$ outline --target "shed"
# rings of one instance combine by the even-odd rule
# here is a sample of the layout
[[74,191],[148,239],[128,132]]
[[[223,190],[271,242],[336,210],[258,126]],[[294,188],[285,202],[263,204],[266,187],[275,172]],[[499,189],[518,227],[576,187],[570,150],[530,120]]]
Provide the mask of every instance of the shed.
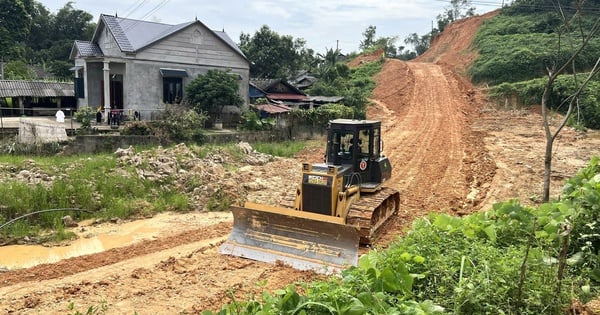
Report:
[[[73,83],[57,82],[35,81],[5,80],[0,80],[0,99],[5,99],[4,104],[0,105],[3,109],[2,114],[6,116],[14,116],[23,115],[36,116],[53,115],[59,108],[71,107],[75,108],[76,102]],[[10,101],[5,100],[10,98]]]

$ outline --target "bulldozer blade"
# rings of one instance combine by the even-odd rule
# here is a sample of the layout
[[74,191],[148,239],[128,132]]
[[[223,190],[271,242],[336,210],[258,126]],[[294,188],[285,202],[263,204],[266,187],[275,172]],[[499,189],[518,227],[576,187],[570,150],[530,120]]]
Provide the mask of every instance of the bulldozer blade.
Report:
[[359,230],[354,227],[345,225],[342,219],[323,215],[255,204],[246,203],[245,207],[230,207],[234,217],[234,225],[228,240],[220,248],[220,253],[271,263],[281,262],[298,270],[313,270],[320,273],[336,273],[348,266],[356,266],[358,260]]

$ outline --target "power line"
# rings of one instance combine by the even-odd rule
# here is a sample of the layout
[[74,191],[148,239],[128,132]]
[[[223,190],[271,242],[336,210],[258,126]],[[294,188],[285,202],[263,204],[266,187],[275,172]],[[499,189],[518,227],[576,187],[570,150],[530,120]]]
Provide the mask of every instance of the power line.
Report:
[[[136,21],[125,28],[122,30],[125,32],[135,27],[139,24],[146,18],[150,16],[159,10],[167,4],[170,0],[162,0],[162,1],[150,10],[140,18]],[[143,3],[147,0],[142,0]]]
[[130,16],[134,13],[141,7],[144,5],[147,0],[140,0],[138,4],[136,6],[135,3],[126,10],[125,18]]

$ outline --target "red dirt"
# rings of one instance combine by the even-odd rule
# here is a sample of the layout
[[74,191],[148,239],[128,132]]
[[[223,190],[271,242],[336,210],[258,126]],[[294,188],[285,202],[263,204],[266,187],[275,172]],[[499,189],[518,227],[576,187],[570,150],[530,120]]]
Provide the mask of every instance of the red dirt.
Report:
[[[386,60],[383,70],[376,78],[377,84],[368,113],[369,118],[383,120],[384,151],[394,166],[394,175],[387,185],[401,191],[402,206],[400,215],[388,226],[379,246],[385,246],[409,227],[412,221],[431,212],[445,212],[461,215],[487,208],[496,201],[518,198],[525,203],[533,203],[541,193],[543,138],[540,114],[527,110],[498,111],[486,102],[484,95],[463,77],[463,72],[475,56],[469,50],[472,37],[482,20],[496,14],[492,13],[454,23],[436,40],[429,51],[415,61]],[[68,308],[69,302],[82,312],[91,306],[106,304],[108,314],[198,314],[207,309],[217,310],[234,296],[238,299],[259,295],[264,290],[270,291],[298,281],[319,278],[314,273],[297,271],[283,266],[271,265],[218,254],[217,245],[227,237],[232,224],[225,222],[199,228],[181,223],[154,240],[146,240],[126,247],[30,268],[0,273],[0,314],[59,314],[72,313]],[[590,156],[600,154],[600,136],[596,133],[582,134],[567,128],[557,143],[552,191],[556,197],[564,179],[572,175],[589,161]],[[276,176],[283,171],[282,160],[262,166],[262,174]],[[323,153],[312,150],[302,156],[320,160]],[[291,161],[289,165],[299,165],[300,161]]]

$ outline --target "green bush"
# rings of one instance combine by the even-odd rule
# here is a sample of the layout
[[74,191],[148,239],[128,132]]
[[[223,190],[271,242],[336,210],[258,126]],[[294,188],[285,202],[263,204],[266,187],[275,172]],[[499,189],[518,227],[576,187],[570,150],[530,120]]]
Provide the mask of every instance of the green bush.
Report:
[[156,137],[167,143],[174,143],[190,141],[201,144],[204,140],[203,127],[208,117],[206,114],[200,113],[189,107],[182,105],[169,104],[166,109],[159,114],[156,120],[150,122],[142,121],[134,121],[126,123],[121,133],[125,135],[151,135]]

